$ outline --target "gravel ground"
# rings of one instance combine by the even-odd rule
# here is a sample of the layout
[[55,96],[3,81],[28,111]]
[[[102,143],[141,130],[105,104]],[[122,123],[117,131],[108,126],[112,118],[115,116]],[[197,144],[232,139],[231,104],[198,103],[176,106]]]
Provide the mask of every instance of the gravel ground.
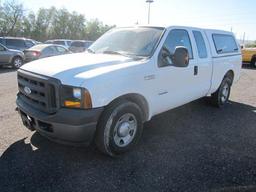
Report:
[[207,99],[202,99],[165,113],[155,117],[149,122],[145,124],[144,132],[141,141],[135,150],[117,158],[113,159],[100,154],[93,145],[87,148],[77,148],[59,145],[51,142],[34,132],[30,132],[24,128],[15,109],[15,99],[17,90],[16,79],[16,72],[8,69],[0,69],[0,192],[38,192],[43,192],[112,191],[141,191],[145,192],[154,191],[211,191],[215,192],[238,191],[256,191],[256,74],[256,70],[248,68],[243,68],[240,81],[233,88],[230,102],[224,109],[218,109],[210,106]]

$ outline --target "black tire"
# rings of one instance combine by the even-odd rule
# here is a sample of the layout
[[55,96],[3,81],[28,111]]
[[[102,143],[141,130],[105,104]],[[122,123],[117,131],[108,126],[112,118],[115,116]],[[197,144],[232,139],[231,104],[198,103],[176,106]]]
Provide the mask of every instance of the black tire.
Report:
[[15,69],[19,69],[23,64],[23,59],[19,56],[15,56],[12,61],[12,67]]
[[[97,127],[95,138],[95,142],[98,149],[105,154],[112,156],[115,156],[126,152],[133,148],[138,142],[141,136],[143,129],[143,119],[142,112],[138,105],[132,102],[126,100],[122,100],[113,104],[106,108],[101,117],[99,123]],[[123,121],[122,118],[127,115],[131,115],[134,120],[135,124],[137,125],[136,130],[130,133],[130,125],[128,128],[127,137],[131,139],[129,143],[127,141],[127,145],[119,146],[122,145],[122,137],[118,134],[120,131],[122,126],[125,122],[120,125],[120,121]],[[120,138],[120,143],[117,144],[117,139],[115,138]],[[123,144],[125,144],[124,141],[123,139]],[[128,122],[130,122],[130,118]]]
[[[228,76],[225,76],[220,86],[216,92],[211,95],[211,101],[213,105],[220,108],[221,107],[227,103],[228,102],[231,90],[232,82],[232,77]],[[224,96],[223,92],[225,88],[229,89],[225,91],[227,91],[227,95],[226,93],[225,96]],[[226,97],[224,98],[222,97]]]
[[256,57],[254,57],[251,61],[251,66],[252,68],[256,68]]

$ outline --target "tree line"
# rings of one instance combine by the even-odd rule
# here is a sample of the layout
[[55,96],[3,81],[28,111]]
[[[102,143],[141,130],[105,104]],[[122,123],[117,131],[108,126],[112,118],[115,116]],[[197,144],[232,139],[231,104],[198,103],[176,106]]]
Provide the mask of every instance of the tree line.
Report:
[[254,42],[246,45],[246,47],[251,48],[255,48],[256,46],[256,41],[254,41]]
[[0,36],[10,36],[31,38],[42,42],[49,39],[72,39],[91,40],[95,40],[99,37],[104,33],[114,26],[105,25],[97,19],[87,20],[84,15],[80,14],[76,12],[69,12],[66,8],[58,9],[54,7],[48,8],[41,8],[35,13],[24,8],[23,4],[13,0],[0,1]]

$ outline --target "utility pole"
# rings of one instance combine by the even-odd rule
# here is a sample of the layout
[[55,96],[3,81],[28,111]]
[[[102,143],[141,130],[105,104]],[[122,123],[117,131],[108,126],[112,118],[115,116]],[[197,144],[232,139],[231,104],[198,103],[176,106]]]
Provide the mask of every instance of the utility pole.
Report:
[[245,35],[246,35],[244,31],[243,38],[243,46],[245,43]]
[[148,24],[150,24],[150,9],[151,3],[155,2],[153,1],[155,0],[146,0],[146,3],[148,3]]

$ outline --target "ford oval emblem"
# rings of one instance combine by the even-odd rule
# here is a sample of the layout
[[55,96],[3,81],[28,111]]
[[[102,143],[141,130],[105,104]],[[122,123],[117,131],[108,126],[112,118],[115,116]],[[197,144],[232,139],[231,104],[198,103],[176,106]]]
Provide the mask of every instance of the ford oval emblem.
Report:
[[24,89],[24,90],[27,95],[31,94],[31,89],[30,88],[25,86]]

